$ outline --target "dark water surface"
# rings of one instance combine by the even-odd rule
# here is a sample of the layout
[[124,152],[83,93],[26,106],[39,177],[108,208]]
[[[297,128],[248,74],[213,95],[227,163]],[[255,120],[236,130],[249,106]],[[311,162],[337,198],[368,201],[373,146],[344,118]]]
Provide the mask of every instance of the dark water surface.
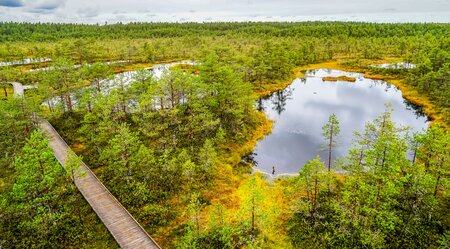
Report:
[[[385,103],[391,103],[394,110],[392,117],[395,123],[412,127],[413,131],[419,131],[428,126],[427,118],[420,108],[415,106],[403,99],[401,92],[394,86],[383,81],[367,79],[361,74],[351,73],[335,70],[321,69],[308,71],[306,79],[297,79],[287,88],[259,101],[258,106],[275,122],[272,133],[259,142],[255,150],[254,160],[257,164],[255,169],[271,174],[274,166],[276,174],[297,173],[307,160],[312,159],[319,154],[325,161],[326,157],[326,151],[319,151],[325,142],[321,135],[323,126],[327,121],[332,112],[336,114],[340,122],[341,131],[338,139],[339,145],[333,153],[338,157],[345,155],[351,144],[354,131],[363,131],[365,123],[373,120],[385,110]],[[322,82],[322,76],[340,76],[343,75],[357,78],[356,83],[340,82]]]

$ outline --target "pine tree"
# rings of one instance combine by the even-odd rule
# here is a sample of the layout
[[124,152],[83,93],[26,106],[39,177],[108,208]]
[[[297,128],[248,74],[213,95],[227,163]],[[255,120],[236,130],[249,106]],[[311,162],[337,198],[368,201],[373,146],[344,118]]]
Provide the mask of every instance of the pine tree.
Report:
[[[54,157],[53,152],[41,131],[37,130],[32,133],[23,149],[22,156],[17,159],[14,163],[14,167],[17,173],[16,180],[10,193],[12,202],[11,204],[15,211],[20,217],[17,225],[24,237],[20,238],[21,242],[29,245],[33,244],[45,247],[50,247],[52,242],[51,238],[59,240],[57,232],[58,227],[62,225],[59,221],[65,212],[58,202],[61,196],[64,192],[64,170]],[[28,237],[33,234],[36,237]]]
[[325,124],[322,128],[323,132],[322,134],[323,138],[327,141],[327,145],[326,145],[328,152],[328,171],[331,171],[332,157],[332,151],[337,145],[337,136],[338,136],[340,132],[339,121],[336,115],[332,114],[329,118],[327,124]]

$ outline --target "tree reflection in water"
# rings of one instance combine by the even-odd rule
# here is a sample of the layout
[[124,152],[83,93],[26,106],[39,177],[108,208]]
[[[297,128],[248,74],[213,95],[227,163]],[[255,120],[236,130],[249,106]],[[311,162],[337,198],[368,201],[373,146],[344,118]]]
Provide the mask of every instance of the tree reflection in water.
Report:
[[422,117],[427,117],[427,120],[430,121],[431,121],[431,118],[426,116],[425,112],[424,112],[422,107],[406,100],[405,98],[403,101],[403,102],[406,106],[406,109],[412,111],[413,111],[417,118]]
[[[321,128],[331,114],[335,113],[339,118],[341,125],[340,145],[335,154],[336,158],[343,156],[351,146],[354,130],[363,131],[366,123],[374,119],[385,110],[384,103],[390,103],[394,106],[393,121],[399,124],[411,126],[414,131],[418,131],[428,126],[426,118],[418,107],[404,100],[401,93],[396,87],[385,82],[364,78],[363,75],[335,70],[323,70],[316,70],[314,75],[306,74],[306,80],[301,81],[297,79],[285,90],[274,93],[269,97],[263,98],[255,102],[258,109],[264,111],[274,123],[271,133],[259,142],[254,151],[255,153],[246,158],[246,162],[257,162],[258,169],[268,174],[272,174],[274,166],[277,174],[295,174],[309,160],[315,157],[319,148],[323,145],[322,132]],[[334,83],[324,82],[322,78],[328,76],[339,76],[345,75],[359,79],[357,83],[338,82]]]
[[287,100],[290,100],[294,89],[290,86],[285,89],[280,91],[278,91],[272,95],[271,101],[273,105],[273,110],[277,112],[278,116],[279,115],[284,111],[286,110],[286,104]]
[[267,109],[264,106],[263,102],[264,104],[264,100],[265,101],[271,97],[269,96],[263,96],[265,97],[260,97],[257,102],[257,110],[261,112],[263,112]]

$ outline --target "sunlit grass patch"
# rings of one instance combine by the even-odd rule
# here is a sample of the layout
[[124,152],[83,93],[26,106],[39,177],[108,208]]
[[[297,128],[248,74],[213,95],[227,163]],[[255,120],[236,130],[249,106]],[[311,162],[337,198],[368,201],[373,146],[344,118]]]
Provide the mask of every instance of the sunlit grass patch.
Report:
[[335,82],[340,81],[352,82],[356,82],[356,78],[352,77],[345,76],[341,76],[335,77],[329,76],[327,77],[323,77],[322,80],[325,81]]
[[12,97],[14,93],[13,87],[11,86],[7,86],[6,89],[6,95],[4,89],[2,88],[0,88],[0,98],[2,99],[6,97]]

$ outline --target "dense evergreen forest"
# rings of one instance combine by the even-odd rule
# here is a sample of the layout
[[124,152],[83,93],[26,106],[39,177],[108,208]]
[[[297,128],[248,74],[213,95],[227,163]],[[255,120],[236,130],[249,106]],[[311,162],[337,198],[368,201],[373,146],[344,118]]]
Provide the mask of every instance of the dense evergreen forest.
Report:
[[[300,23],[153,23],[100,25],[0,23],[0,248],[115,248],[117,244],[75,187],[71,170],[65,171],[55,159],[44,135],[38,128],[39,119],[48,119],[71,147],[98,176],[106,186],[163,248],[448,248],[450,244],[450,133],[450,24],[382,24],[327,22]],[[304,165],[297,176],[270,181],[252,170],[251,162],[244,160],[252,151],[257,140],[270,132],[272,124],[256,107],[257,98],[287,86],[299,73],[299,67],[328,61],[341,69],[363,72],[399,85],[409,101],[422,106],[434,123],[429,129],[418,134],[392,123],[390,106],[376,119],[366,125],[365,131],[356,133],[352,147],[347,156],[332,163],[318,157]],[[158,64],[183,60],[197,62],[172,66],[158,78],[145,68]],[[398,61],[413,63],[416,67],[409,70],[375,68],[370,65]],[[24,97],[13,97],[9,82],[20,82],[26,85],[37,84],[39,88],[27,90]],[[324,145],[332,132],[339,131],[339,121],[333,116],[324,121]],[[75,167],[79,159],[73,155],[66,163]],[[49,59],[27,64],[22,61],[27,58]]]
[[205,23],[201,25],[197,23],[139,23],[103,25],[61,24],[53,24],[3,23],[0,25],[1,37],[1,41],[56,41],[60,39],[84,39],[89,38],[112,39],[123,38],[127,39],[150,38],[201,36],[245,35],[249,36],[256,35],[276,37],[309,37],[314,36],[319,37],[355,37],[359,38],[366,37],[372,38],[377,37],[397,37],[420,36],[428,34],[440,37],[448,37],[449,33],[447,24],[381,24],[359,23],[324,22],[286,23],[264,23],[242,22],[233,22],[229,23]]

